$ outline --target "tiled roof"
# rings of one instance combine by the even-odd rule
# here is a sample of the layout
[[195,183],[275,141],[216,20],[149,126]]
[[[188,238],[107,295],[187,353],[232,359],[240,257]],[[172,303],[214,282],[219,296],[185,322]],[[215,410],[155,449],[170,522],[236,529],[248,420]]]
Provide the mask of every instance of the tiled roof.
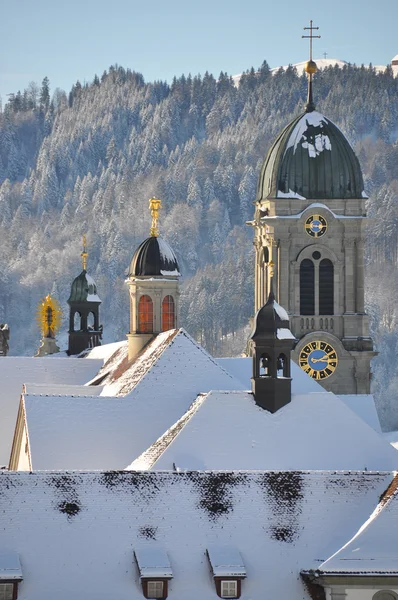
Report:
[[318,472],[233,472],[141,473],[121,472],[74,473],[68,472],[0,473],[0,547],[20,553],[24,578],[19,587],[19,599],[68,600],[73,597],[92,598],[116,598],[120,600],[142,600],[142,589],[134,558],[134,549],[163,547],[168,556],[174,574],[169,586],[169,599],[215,600],[215,590],[206,551],[211,544],[233,546],[240,552],[248,575],[242,584],[242,600],[266,597],[310,600],[300,577],[300,571],[322,562],[345,543],[372,512],[380,496],[392,480],[392,473]]

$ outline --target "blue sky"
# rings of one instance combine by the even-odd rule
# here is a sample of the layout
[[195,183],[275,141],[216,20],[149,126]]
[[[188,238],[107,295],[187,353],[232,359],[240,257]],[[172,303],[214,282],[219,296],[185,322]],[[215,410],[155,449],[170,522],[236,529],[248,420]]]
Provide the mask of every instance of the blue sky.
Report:
[[114,62],[142,73],[147,81],[158,79],[170,81],[174,75],[203,73],[207,70],[217,76],[222,69],[233,75],[253,66],[258,67],[265,58],[271,67],[306,60],[308,53],[307,41],[301,39],[302,29],[312,19],[320,28],[321,39],[315,42],[314,58],[327,52],[329,57],[360,63],[387,64],[398,51],[397,18],[397,0],[380,0],[376,3],[366,0],[305,0],[184,0],[0,0],[0,34],[2,42],[0,61],[0,92],[4,104],[7,93],[23,90],[31,80],[39,82],[47,75],[50,80],[51,90],[60,87],[68,91],[76,80],[91,81],[95,73],[99,75]]

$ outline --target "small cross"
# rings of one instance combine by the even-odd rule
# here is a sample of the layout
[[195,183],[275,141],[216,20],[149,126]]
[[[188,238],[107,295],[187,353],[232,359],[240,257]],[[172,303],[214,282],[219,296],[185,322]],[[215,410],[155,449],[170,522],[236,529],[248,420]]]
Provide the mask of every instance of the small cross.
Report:
[[322,36],[318,35],[313,35],[313,31],[315,30],[319,30],[319,27],[315,27],[313,26],[313,22],[314,21],[310,20],[310,26],[308,27],[304,27],[304,30],[309,30],[311,34],[307,35],[303,35],[302,38],[308,38],[310,41],[310,60],[312,60],[312,42],[314,38],[319,38]]
[[326,53],[328,52],[324,52],[323,55],[326,60],[328,54]]

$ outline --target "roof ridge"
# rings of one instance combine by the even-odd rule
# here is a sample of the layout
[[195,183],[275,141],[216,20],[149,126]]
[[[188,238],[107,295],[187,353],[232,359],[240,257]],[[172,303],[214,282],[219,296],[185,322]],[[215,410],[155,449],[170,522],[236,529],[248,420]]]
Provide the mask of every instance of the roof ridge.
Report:
[[[148,448],[131,463],[125,470],[134,470],[133,467],[134,463],[149,459],[146,470],[150,470],[156,463],[165,451],[171,444],[201,406],[207,397],[211,392],[198,394],[185,413],[165,432]],[[136,469],[140,471],[144,469]]]

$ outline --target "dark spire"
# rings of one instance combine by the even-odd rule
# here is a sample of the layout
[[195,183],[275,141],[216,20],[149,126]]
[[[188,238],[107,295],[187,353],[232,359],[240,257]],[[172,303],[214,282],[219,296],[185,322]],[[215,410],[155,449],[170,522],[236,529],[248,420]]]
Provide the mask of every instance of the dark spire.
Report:
[[313,76],[317,70],[317,66],[312,57],[312,42],[314,38],[320,38],[320,35],[313,35],[313,31],[319,29],[319,27],[314,27],[311,19],[309,27],[304,27],[304,30],[309,30],[309,35],[303,35],[302,38],[306,38],[310,40],[310,55],[309,60],[304,67],[308,77],[308,92],[306,108],[307,113],[315,111],[315,105],[313,99],[313,88],[312,90]]

